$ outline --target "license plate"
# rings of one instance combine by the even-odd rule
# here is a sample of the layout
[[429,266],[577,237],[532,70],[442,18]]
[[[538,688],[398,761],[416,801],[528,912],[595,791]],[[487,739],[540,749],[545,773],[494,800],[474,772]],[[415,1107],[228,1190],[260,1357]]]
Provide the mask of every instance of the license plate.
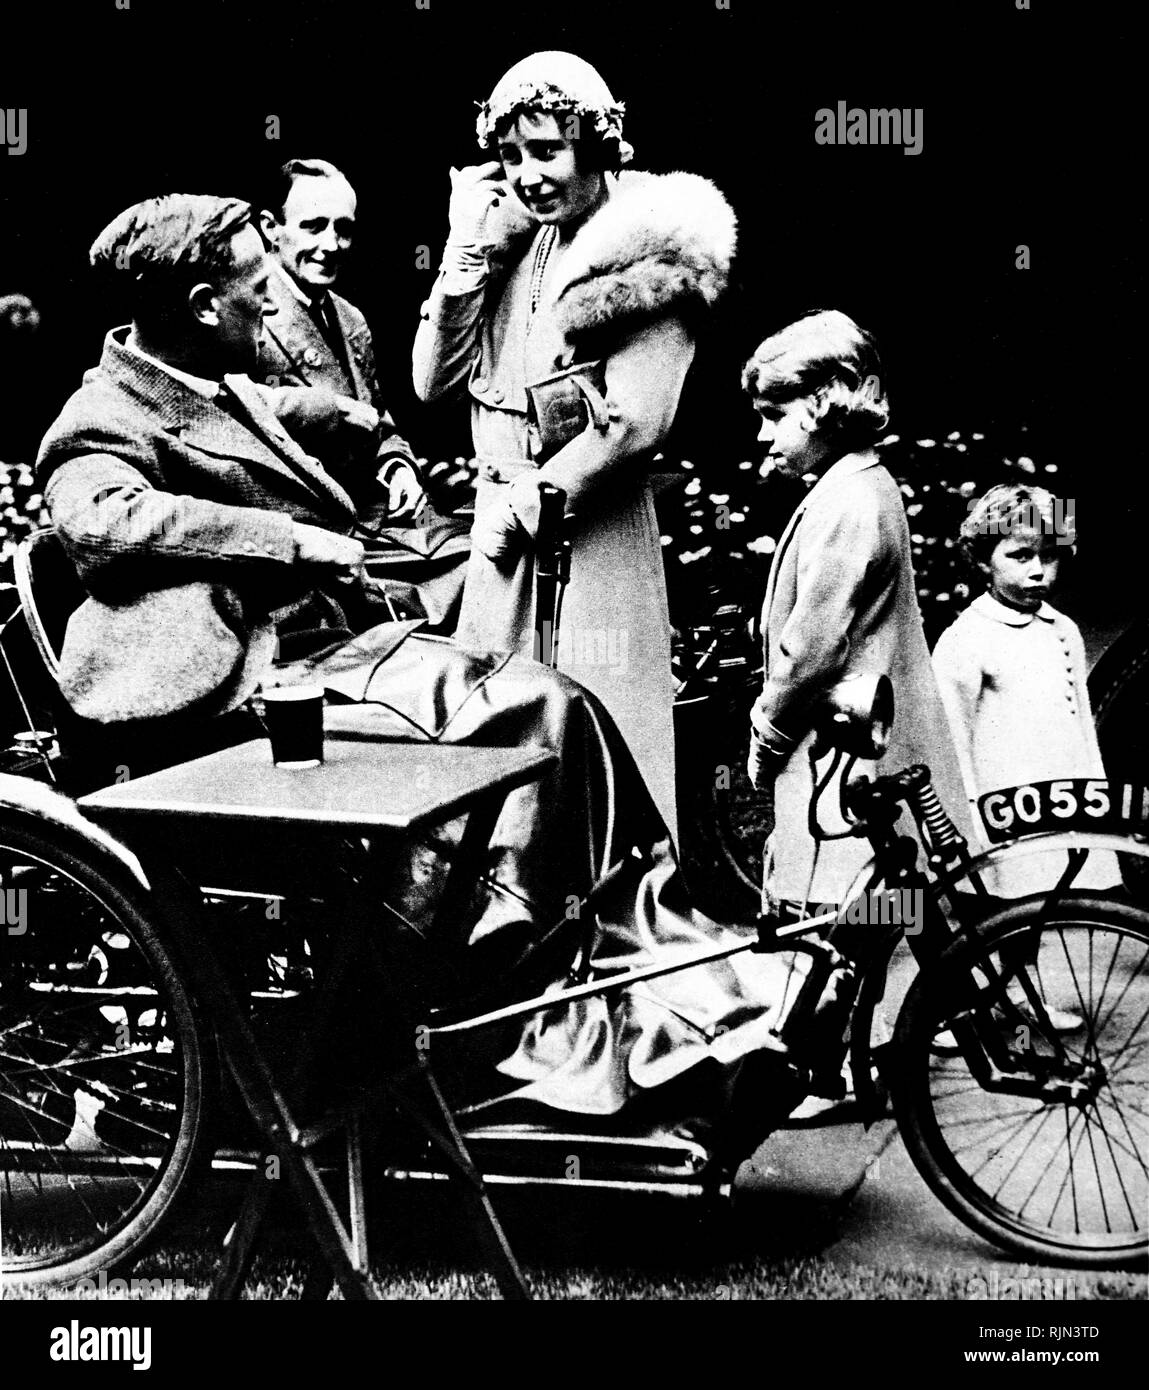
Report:
[[1149,835],[1149,786],[1103,779],[1061,779],[1032,783],[991,792],[979,798],[978,803],[988,838],[996,843],[1028,835],[1058,831]]

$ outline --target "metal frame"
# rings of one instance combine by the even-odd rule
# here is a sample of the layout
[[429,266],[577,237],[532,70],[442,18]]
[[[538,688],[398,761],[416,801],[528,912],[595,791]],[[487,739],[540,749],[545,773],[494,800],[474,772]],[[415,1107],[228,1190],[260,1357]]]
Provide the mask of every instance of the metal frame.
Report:
[[48,638],[35,596],[32,571],[33,554],[36,548],[48,540],[57,545],[59,541],[53,528],[38,528],[20,542],[13,555],[13,573],[17,592],[31,638],[44,665],[54,684],[58,687],[60,682],[60,666],[59,659]]

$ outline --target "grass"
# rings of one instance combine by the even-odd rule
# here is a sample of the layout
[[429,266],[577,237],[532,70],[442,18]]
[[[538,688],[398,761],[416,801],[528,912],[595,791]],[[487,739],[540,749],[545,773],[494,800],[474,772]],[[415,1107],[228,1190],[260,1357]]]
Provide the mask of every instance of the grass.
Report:
[[[652,1276],[648,1271],[632,1269],[605,1271],[592,1268],[527,1268],[526,1273],[534,1297],[547,1301],[845,1301],[966,1300],[971,1276],[968,1270],[939,1272],[911,1268],[858,1265],[843,1268],[809,1259],[775,1264],[765,1261],[719,1267],[706,1276]],[[374,1274],[386,1299],[396,1301],[488,1300],[499,1296],[493,1280],[483,1273],[377,1266]],[[303,1288],[303,1267],[290,1260],[263,1260],[244,1291],[248,1300],[298,1300]],[[1081,1275],[1073,1275],[1075,1300],[1145,1300],[1146,1280],[1136,1275]],[[175,1296],[186,1299],[206,1298],[210,1275],[205,1255],[198,1275],[181,1261],[183,1287]],[[72,1290],[22,1290],[18,1297],[51,1300],[76,1298]],[[151,1278],[166,1277],[153,1272],[159,1267],[150,1261],[146,1272]],[[1041,1270],[1029,1269],[1029,1278],[1042,1277]]]
[[[1056,1270],[1000,1262],[988,1248],[981,1268],[967,1258],[929,1268],[899,1262],[861,1263],[821,1253],[834,1243],[836,1217],[804,1200],[749,1199],[735,1207],[735,1220],[721,1225],[701,1219],[697,1203],[660,1198],[552,1191],[546,1194],[496,1192],[498,1208],[536,1299],[570,1301],[966,1300],[972,1278],[1055,1278],[1070,1279],[1075,1300],[1144,1300],[1147,1292],[1144,1275]],[[374,1274],[386,1299],[424,1301],[488,1300],[500,1295],[485,1270],[456,1200],[446,1189],[381,1186],[369,1193]],[[234,1210],[238,1193],[234,1183],[216,1183],[196,1211],[195,1226],[147,1256],[120,1277],[172,1281],[171,1297],[204,1299],[214,1271],[218,1243]],[[290,1206],[282,1210],[246,1286],[245,1299],[298,1300],[304,1285],[308,1240]],[[74,1289],[22,1291],[16,1296],[50,1300],[77,1297]]]

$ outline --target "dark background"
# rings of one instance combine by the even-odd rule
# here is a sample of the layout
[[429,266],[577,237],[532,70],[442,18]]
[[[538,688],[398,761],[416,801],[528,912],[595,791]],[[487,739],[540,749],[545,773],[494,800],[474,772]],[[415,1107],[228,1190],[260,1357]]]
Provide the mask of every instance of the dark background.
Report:
[[[374,329],[381,377],[401,428],[432,459],[467,453],[466,419],[456,411],[417,407],[407,382],[411,335],[435,271],[416,269],[416,247],[429,244],[435,266],[445,236],[449,165],[476,162],[474,107],[510,63],[538,47],[568,47],[596,64],[628,111],[625,127],[640,169],[699,171],[724,188],[742,228],[733,288],[696,368],[682,451],[715,469],[756,455],[754,418],[738,390],[738,367],[762,336],[810,306],[841,307],[875,332],[882,347],[895,429],[908,438],[985,431],[1003,452],[1058,467],[1054,490],[1076,497],[1083,558],[1078,579],[1122,610],[1135,592],[1137,426],[1130,402],[1141,394],[1140,363],[1126,343],[1136,305],[1133,188],[1122,149],[1120,56],[1133,48],[1131,24],[1109,11],[1086,33],[1079,17],[1018,10],[1012,0],[981,4],[774,5],[771,0],[685,3],[469,4],[460,0],[300,7],[246,3],[97,0],[22,16],[28,35],[10,34],[5,100],[29,107],[29,151],[19,159],[0,154],[0,294],[21,289],[38,303],[44,322],[22,371],[6,371],[5,426],[25,421],[36,436],[98,355],[103,332],[123,316],[90,286],[85,253],[98,232],[126,204],[172,190],[256,196],[266,173],[289,156],[323,156],[343,167],[360,193],[359,239],[341,291],[364,310]],[[842,98],[851,106],[924,107],[924,152],[912,158],[898,149],[815,145],[815,111]],[[1105,87],[1082,87],[1096,64],[1085,43],[1104,28]],[[1015,247],[1030,245],[1032,269],[1015,269]],[[264,138],[270,114],[280,117],[281,139]]]

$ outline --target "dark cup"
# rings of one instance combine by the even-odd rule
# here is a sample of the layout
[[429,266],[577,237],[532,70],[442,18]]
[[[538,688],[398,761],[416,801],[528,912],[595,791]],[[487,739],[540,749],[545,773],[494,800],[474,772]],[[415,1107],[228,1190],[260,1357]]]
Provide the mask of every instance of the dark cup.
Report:
[[273,762],[276,766],[287,769],[317,768],[323,761],[323,722],[324,692],[319,686],[287,686],[268,689],[262,692],[265,725],[271,744]]

